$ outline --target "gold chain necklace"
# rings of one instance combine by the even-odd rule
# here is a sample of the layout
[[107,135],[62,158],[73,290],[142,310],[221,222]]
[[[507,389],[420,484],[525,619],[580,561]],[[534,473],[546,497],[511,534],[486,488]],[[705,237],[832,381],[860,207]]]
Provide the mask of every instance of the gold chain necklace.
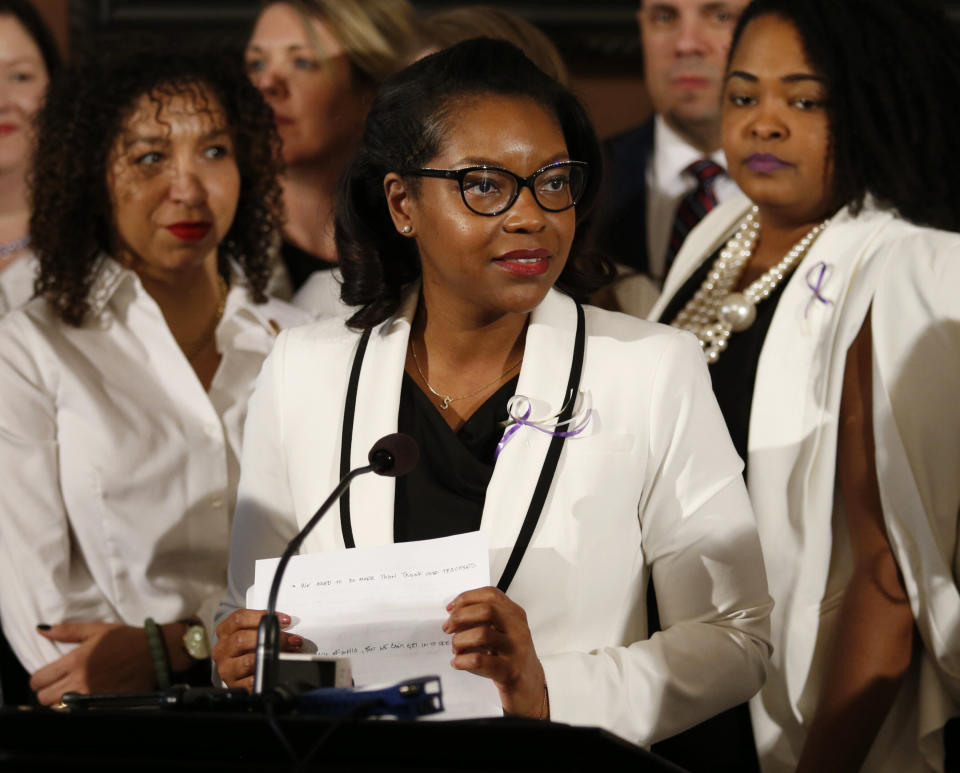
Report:
[[441,400],[439,407],[442,410],[447,410],[451,402],[462,400],[480,393],[491,386],[504,379],[507,375],[520,366],[522,362],[522,358],[505,370],[501,375],[477,389],[469,393],[454,397],[440,392],[431,385],[426,378],[420,366],[413,337],[411,335],[410,342],[410,348],[417,371],[426,387],[433,395]]
[[218,280],[219,299],[214,318],[201,337],[188,347],[184,344],[180,344],[181,349],[184,353],[188,360],[193,360],[205,347],[210,339],[214,334],[217,327],[222,318],[225,308],[226,301],[228,293],[228,286],[222,275],[218,272],[217,276]]

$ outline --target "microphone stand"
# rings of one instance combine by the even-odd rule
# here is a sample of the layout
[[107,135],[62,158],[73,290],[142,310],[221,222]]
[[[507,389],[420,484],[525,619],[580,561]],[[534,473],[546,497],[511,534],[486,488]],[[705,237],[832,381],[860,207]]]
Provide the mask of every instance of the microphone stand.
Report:
[[393,454],[383,448],[372,452],[370,456],[370,464],[350,471],[341,481],[316,512],[311,519],[288,545],[281,557],[274,575],[269,594],[266,614],[261,619],[258,629],[253,693],[262,694],[276,687],[280,645],[280,626],[275,611],[281,581],[290,558],[298,551],[304,540],[334,503],[338,500],[357,476],[370,472],[384,473],[396,463]]

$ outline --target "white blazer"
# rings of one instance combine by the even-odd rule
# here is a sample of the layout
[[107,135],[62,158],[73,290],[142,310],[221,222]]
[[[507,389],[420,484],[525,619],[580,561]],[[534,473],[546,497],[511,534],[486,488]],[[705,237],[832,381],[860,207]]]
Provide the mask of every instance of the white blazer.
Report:
[[[879,482],[887,526],[925,645],[865,764],[864,771],[912,771],[943,770],[942,728],[947,718],[960,713],[960,603],[957,585],[957,518],[960,501],[960,418],[956,396],[960,383],[960,331],[956,293],[960,256],[960,235],[918,227],[868,203],[858,217],[841,209],[787,281],[760,354],[748,436],[749,487],[775,607],[771,617],[774,649],[772,676],[750,706],[763,771],[793,771],[818,699],[822,668],[852,564],[836,476],[837,428],[846,355],[872,304],[874,422]],[[749,199],[742,197],[717,207],[686,239],[650,317],[656,320],[688,277],[729,238],[750,206]],[[925,385],[940,403],[905,395],[896,384]],[[922,333],[929,339],[925,350],[916,346]]]
[[293,296],[291,303],[295,306],[309,313],[316,319],[324,319],[330,317],[336,317],[342,319],[349,317],[357,309],[349,306],[341,300],[340,295],[341,286],[343,281],[339,267],[316,271],[309,276],[304,284]]
[[[770,608],[754,523],[741,476],[742,464],[733,451],[694,337],[623,315],[586,307],[586,344],[581,390],[592,402],[594,414],[585,433],[566,442],[543,513],[508,595],[526,610],[534,642],[545,668],[553,720],[602,726],[644,745],[679,731],[754,694],[763,680],[767,655],[767,618]],[[281,335],[250,403],[238,509],[232,539],[228,597],[219,616],[243,604],[257,558],[277,556],[337,483],[343,407],[348,377],[359,335],[333,319]],[[404,362],[417,298],[414,291],[395,316],[372,331],[359,383],[351,467],[366,464],[367,451],[380,436],[396,431]],[[526,512],[551,438],[525,426],[512,437],[497,461],[487,493],[481,526],[490,539],[492,580],[499,579]],[[553,290],[532,314],[517,391],[531,400],[534,418],[548,417],[560,411],[568,378],[576,328],[575,306],[569,298]],[[357,546],[382,545],[393,541],[394,485],[390,479],[365,475],[351,489],[352,527]],[[308,552],[345,548],[335,510],[305,543]],[[652,568],[664,630],[647,641],[645,595]]]

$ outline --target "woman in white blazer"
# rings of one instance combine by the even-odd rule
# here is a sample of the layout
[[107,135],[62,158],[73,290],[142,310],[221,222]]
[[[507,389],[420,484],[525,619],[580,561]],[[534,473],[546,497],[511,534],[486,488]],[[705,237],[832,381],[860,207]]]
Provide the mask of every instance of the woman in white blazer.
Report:
[[734,37],[724,97],[722,138],[731,173],[747,197],[721,205],[688,237],[650,317],[695,332],[709,360],[713,386],[745,467],[773,597],[773,672],[750,706],[763,771],[822,770],[923,771],[944,769],[943,724],[960,711],[960,594],[958,590],[957,515],[960,508],[960,418],[954,397],[960,378],[957,285],[960,239],[960,168],[944,139],[954,133],[939,101],[960,79],[956,37],[943,17],[907,0],[757,0],[744,12]]
[[[420,441],[421,464],[404,485],[360,478],[350,491],[349,512],[323,520],[306,542],[307,551],[326,551],[482,529],[489,537],[495,588],[467,589],[451,604],[445,630],[452,638],[453,666],[494,679],[506,713],[605,727],[640,744],[667,736],[754,693],[764,679],[769,599],[738,459],[729,446],[694,337],[617,314],[580,306],[563,290],[590,291],[592,262],[570,256],[577,222],[597,189],[598,143],[580,104],[508,43],[472,40],[420,61],[388,83],[372,107],[360,151],[344,182],[337,224],[346,300],[359,308],[348,326],[333,319],[281,337],[251,401],[239,505],[231,545],[230,586],[214,655],[222,678],[230,685],[250,685],[258,612],[242,609],[257,558],[278,555],[349,466],[364,457],[374,439],[400,428]],[[646,588],[651,575],[656,578],[662,633],[647,639]],[[504,433],[508,398],[515,395],[510,414],[523,421],[541,420],[546,433],[516,422]],[[525,523],[533,534],[519,564],[510,561]],[[555,420],[565,407],[570,423]],[[301,640],[285,633],[287,647]]]

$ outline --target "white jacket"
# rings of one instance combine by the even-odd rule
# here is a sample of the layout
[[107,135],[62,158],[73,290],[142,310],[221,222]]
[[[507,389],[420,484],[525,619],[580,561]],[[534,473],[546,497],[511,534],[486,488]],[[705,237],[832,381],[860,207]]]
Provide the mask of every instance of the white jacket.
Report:
[[[737,459],[711,391],[699,348],[691,335],[586,306],[586,340],[581,392],[589,395],[595,412],[586,432],[566,442],[541,518],[508,595],[526,610],[534,642],[545,668],[553,720],[603,726],[633,741],[650,744],[751,696],[762,683],[768,649],[766,635],[769,606],[756,533]],[[346,384],[359,336],[335,319],[282,334],[251,399],[229,570],[229,596],[219,616],[243,604],[257,558],[276,556],[332,490],[339,477],[339,452]],[[351,466],[366,464],[367,451],[380,436],[396,431],[402,376],[416,299],[415,292],[392,319],[373,329],[359,382]],[[553,290],[532,313],[517,392],[531,399],[534,419],[554,415],[563,405],[574,343],[577,316],[571,299]],[[481,527],[489,536],[494,583],[504,568],[537,481],[550,438],[525,426],[512,437],[497,461],[487,492]],[[357,546],[383,545],[393,541],[394,482],[367,475],[354,482],[350,497],[353,532]],[[306,541],[306,552],[344,548],[339,517],[334,509]],[[664,630],[647,641],[645,600],[652,567]]]
[[[762,348],[753,395],[748,442],[749,493],[755,512],[775,607],[771,617],[774,649],[772,675],[750,706],[763,769],[766,773],[793,770],[819,696],[822,666],[852,566],[836,471],[837,433],[845,357],[872,304],[874,421],[879,485],[887,526],[924,644],[863,768],[866,772],[943,770],[942,727],[948,717],[960,714],[960,599],[958,588],[957,520],[960,504],[960,315],[960,235],[918,227],[868,204],[857,218],[843,209],[819,237],[787,282]],[[705,258],[724,244],[751,204],[743,197],[716,208],[686,239],[650,317],[656,320],[674,295]]]

